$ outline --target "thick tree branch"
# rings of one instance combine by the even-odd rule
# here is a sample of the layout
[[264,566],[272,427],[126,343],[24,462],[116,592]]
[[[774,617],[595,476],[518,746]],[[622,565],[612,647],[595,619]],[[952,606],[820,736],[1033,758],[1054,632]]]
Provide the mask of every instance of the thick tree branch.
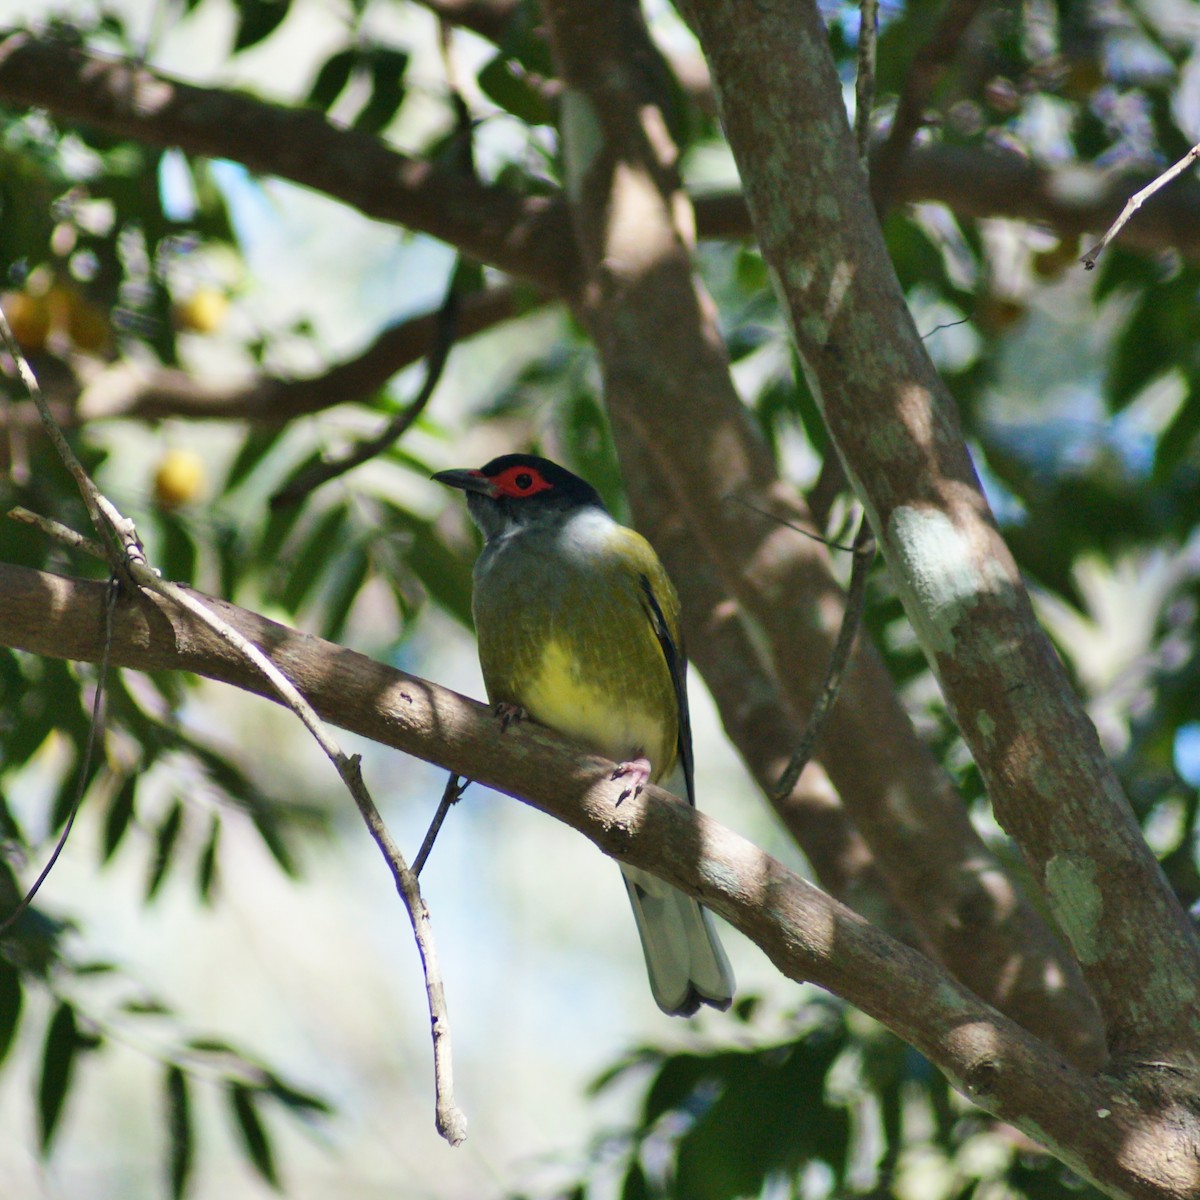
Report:
[[[681,593],[688,642],[703,672],[712,658],[694,621],[715,610],[715,590],[768,658],[754,682],[785,697],[784,721],[801,730],[829,661],[845,602],[824,549],[755,510],[768,510],[803,526],[810,523],[791,489],[777,481],[769,452],[733,388],[711,301],[695,281],[686,235],[689,222],[654,84],[653,52],[635,5],[622,1],[552,0],[546,6],[560,76],[565,81],[563,134],[578,237],[589,272],[581,312],[602,358],[609,411],[635,517],[663,557]],[[980,840],[950,784],[918,741],[878,657],[868,650],[857,654],[817,754],[899,903],[952,972],[989,1001],[1084,1061],[1097,1055],[1101,1035],[1094,1009],[1074,963]],[[798,733],[774,764],[781,770],[798,743]]]
[[[616,807],[611,763],[580,754],[560,736],[527,722],[501,736],[489,708],[338,646],[294,631],[214,598],[204,603],[268,653],[325,720],[527,801],[584,834],[606,853],[659,875],[712,907],[758,944],[785,975],[825,986],[884,1023],[932,1059],[976,1103],[1058,1151],[1071,1165],[1115,1194],[1181,1200],[1200,1190],[1200,1163],[1194,1138],[1195,1116],[1162,1093],[1148,1104],[1138,1083],[1080,1073],[1039,1041],[983,1003],[924,956],[892,940],[731,831],[654,786]],[[0,643],[29,652],[94,662],[102,654],[105,585],[0,564]],[[117,609],[111,654],[114,665],[141,670],[185,669],[259,694],[267,690],[261,675],[213,631],[158,597],[142,594]]]
[[[696,10],[731,145],[737,158],[763,252],[788,311],[808,377],[851,478],[865,503],[905,606],[986,782],[998,818],[1026,852],[1100,1004],[1114,1053],[1158,1058],[1193,1070],[1200,1041],[1200,956],[1190,927],[1147,847],[1090,724],[1035,619],[1015,565],[991,517],[946,395],[909,317],[854,157],[853,143],[820,15],[814,4],[745,6],[714,0]],[[786,178],[800,183],[783,190],[772,181]]]
[[[421,359],[435,342],[438,313],[427,313],[388,326],[364,351],[317,376],[302,378],[263,376],[242,384],[223,386],[197,378],[187,371],[147,367],[124,360],[100,372],[83,386],[77,398],[59,393],[55,400],[70,407],[74,424],[116,418],[154,420],[177,416],[195,420],[242,420],[261,425],[277,425],[345,403],[363,401],[384,386],[398,371]],[[521,291],[512,285],[501,285],[462,296],[458,320],[458,339],[465,339],[514,317],[522,311]]]
[[376,137],[336,126],[318,111],[282,107],[235,92],[186,84],[134,63],[95,54],[54,38],[13,31],[0,41],[0,100],[47,109],[54,115],[158,146],[176,146],[191,154],[232,159],[256,171],[273,174],[350,202],[365,215],[420,230],[460,248],[464,253],[560,295],[573,291],[574,262],[564,213],[543,197],[522,197],[502,187],[483,184],[469,174],[450,171],[396,152]]

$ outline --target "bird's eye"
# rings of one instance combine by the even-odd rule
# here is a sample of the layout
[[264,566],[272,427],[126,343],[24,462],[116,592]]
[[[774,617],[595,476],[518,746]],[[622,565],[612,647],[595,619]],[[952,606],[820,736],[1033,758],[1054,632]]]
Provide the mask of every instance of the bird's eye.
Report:
[[515,487],[520,491],[524,492],[532,488],[534,482],[532,474],[526,473],[521,473],[516,476],[514,480]]

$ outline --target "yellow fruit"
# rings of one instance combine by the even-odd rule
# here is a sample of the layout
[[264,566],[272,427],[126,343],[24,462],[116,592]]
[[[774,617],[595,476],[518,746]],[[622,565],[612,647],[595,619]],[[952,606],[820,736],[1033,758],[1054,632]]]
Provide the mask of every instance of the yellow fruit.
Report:
[[207,334],[217,331],[223,325],[229,306],[228,298],[221,292],[213,288],[200,288],[186,300],[175,305],[175,317],[178,329]]
[[168,510],[196,502],[201,496],[206,482],[204,462],[199,455],[187,450],[173,449],[167,452],[160,462],[154,477],[154,496],[158,505]]
[[18,345],[27,353],[38,353],[44,349],[50,329],[50,309],[46,296],[33,296],[26,292],[9,291],[0,296],[0,303]]

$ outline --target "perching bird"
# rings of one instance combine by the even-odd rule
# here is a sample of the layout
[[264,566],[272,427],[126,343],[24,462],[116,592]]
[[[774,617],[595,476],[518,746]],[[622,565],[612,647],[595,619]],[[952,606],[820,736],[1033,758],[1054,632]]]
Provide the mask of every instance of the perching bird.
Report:
[[[535,720],[580,741],[619,763],[627,794],[648,781],[661,782],[679,768],[689,802],[694,804],[693,763],[678,597],[660,561],[644,537],[613,520],[592,485],[553,462],[531,455],[507,454],[476,470],[446,470],[432,478],[465,491],[470,515],[483,532],[485,544],[474,569],[473,609],[483,676],[490,700],[508,713],[519,709]],[[656,1003],[669,1015],[691,1015],[703,1003],[724,1010],[732,1003],[733,974],[709,915],[695,900],[646,872],[622,864]]]

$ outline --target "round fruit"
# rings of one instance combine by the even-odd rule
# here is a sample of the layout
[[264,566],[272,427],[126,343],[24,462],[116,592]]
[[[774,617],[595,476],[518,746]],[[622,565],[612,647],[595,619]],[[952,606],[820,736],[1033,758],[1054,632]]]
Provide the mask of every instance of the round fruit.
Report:
[[158,505],[167,509],[172,509],[196,502],[202,495],[206,481],[204,463],[200,456],[190,451],[173,448],[165,454],[159,464],[154,477],[154,496]]
[[183,330],[205,334],[217,331],[223,325],[229,306],[229,302],[225,294],[213,288],[200,288],[186,300],[175,305],[175,316],[178,327]]
[[23,291],[9,291],[0,296],[0,301],[12,332],[20,348],[27,353],[40,353],[45,347],[51,324],[49,305],[45,296],[33,296]]

